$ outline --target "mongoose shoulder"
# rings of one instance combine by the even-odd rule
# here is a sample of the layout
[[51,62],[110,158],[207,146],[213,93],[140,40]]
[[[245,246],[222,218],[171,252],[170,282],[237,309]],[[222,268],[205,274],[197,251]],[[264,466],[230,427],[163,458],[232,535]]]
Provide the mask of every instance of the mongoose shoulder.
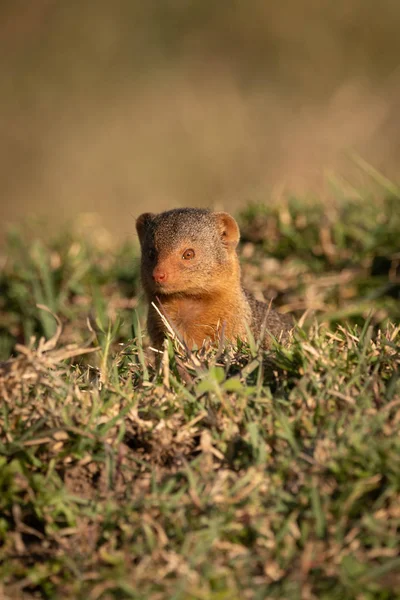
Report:
[[263,345],[268,346],[272,336],[285,339],[291,327],[291,321],[257,300],[241,284],[240,267],[236,249],[240,236],[239,228],[234,218],[226,212],[215,212],[205,209],[184,208],[171,210],[159,214],[143,213],[137,220],[136,225],[141,247],[141,277],[148,304],[148,331],[152,345],[158,349],[162,346],[165,335],[165,323],[152,305],[153,301],[189,347],[201,346],[205,339],[217,340],[222,334],[226,341],[235,342],[237,338],[246,339],[249,327],[256,340],[263,334]]

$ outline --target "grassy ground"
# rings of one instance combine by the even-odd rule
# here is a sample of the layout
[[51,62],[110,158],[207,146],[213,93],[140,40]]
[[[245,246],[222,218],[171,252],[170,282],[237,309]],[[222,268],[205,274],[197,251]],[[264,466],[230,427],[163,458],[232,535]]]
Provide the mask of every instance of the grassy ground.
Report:
[[0,597],[19,598],[226,600],[277,598],[363,599],[400,597],[400,384],[399,380],[400,346],[400,213],[398,196],[387,198],[364,198],[325,207],[291,200],[281,209],[249,206],[240,217],[244,240],[241,249],[245,283],[260,297],[273,298],[282,311],[292,311],[302,320],[290,347],[262,353],[253,345],[220,351],[209,349],[187,356],[171,340],[168,355],[157,372],[148,361],[142,343],[137,245],[112,246],[100,232],[72,232],[47,243],[29,240],[29,231],[11,233],[0,281],[0,391]]

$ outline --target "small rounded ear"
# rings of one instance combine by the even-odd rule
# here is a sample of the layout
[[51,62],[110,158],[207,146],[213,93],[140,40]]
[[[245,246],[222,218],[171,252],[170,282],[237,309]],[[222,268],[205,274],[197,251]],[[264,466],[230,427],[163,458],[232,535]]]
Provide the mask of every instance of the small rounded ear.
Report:
[[221,238],[224,244],[233,248],[237,247],[240,237],[240,231],[237,223],[233,217],[229,214],[225,212],[216,212],[214,214],[217,219],[220,231]]
[[137,218],[136,223],[136,228],[141,245],[142,244],[146,230],[149,224],[152,220],[154,218],[155,214],[151,213],[143,213]]

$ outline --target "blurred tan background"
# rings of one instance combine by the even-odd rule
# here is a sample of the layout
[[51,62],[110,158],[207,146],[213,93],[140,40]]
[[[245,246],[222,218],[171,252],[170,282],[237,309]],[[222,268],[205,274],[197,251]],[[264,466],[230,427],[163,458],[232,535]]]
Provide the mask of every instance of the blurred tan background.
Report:
[[346,154],[352,149],[387,176],[396,179],[400,160],[400,3],[396,0],[289,0],[280,3],[263,0],[87,0],[2,0],[0,7],[0,177],[1,184],[0,229],[23,218],[45,215],[50,223],[63,223],[76,214],[98,212],[103,223],[123,238],[133,233],[133,217],[143,211],[186,205],[217,206],[233,210],[249,200],[275,200],[286,190],[326,195],[327,172],[339,173],[357,186],[363,177]]

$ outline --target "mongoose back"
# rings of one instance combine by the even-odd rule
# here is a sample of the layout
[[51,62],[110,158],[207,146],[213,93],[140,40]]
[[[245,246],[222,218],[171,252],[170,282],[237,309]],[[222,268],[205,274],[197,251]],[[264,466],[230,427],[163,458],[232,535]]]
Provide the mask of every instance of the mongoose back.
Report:
[[215,212],[205,209],[184,208],[170,210],[159,214],[143,213],[137,220],[136,225],[141,247],[141,272],[142,282],[149,306],[147,326],[152,345],[160,350],[166,333],[163,321],[153,306],[153,301],[190,348],[194,346],[200,347],[206,339],[217,340],[222,334],[225,341],[236,342],[238,338],[246,340],[248,328],[257,340],[264,331],[263,345],[268,346],[271,340],[270,334],[278,338],[285,338],[291,326],[287,318],[272,310],[265,304],[256,300],[241,284],[240,267],[236,249],[240,236],[239,228],[234,218],[226,212]]

